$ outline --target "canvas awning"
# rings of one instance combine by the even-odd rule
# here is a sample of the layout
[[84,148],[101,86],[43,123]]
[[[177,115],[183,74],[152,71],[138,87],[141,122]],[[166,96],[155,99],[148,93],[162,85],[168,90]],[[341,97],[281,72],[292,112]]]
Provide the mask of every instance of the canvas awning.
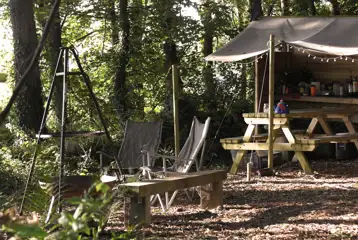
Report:
[[308,49],[312,51],[341,56],[342,55],[348,56],[358,54],[358,17],[264,17],[256,21],[251,22],[246,29],[227,44],[212,54],[205,58],[206,61],[221,61],[226,62],[237,61],[252,57],[268,51],[268,42],[271,34],[275,35],[277,44],[281,41]]

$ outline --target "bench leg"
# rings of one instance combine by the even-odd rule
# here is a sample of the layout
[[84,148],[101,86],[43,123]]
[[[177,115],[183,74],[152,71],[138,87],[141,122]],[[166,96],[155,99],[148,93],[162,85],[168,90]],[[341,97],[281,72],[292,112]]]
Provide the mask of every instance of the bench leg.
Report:
[[201,186],[200,195],[201,199],[200,204],[201,204],[201,208],[206,209],[210,209],[218,207],[223,205],[223,181],[219,181],[211,184],[210,183],[211,187],[203,186]]
[[305,173],[312,176],[313,172],[312,168],[303,152],[299,152],[297,151],[296,150],[294,158],[295,157],[296,157]]
[[151,221],[150,206],[150,196],[145,197],[133,196],[131,197],[125,197],[124,206],[124,224],[126,228],[131,227],[137,227],[150,225]]
[[[234,174],[233,175],[237,174],[239,166],[240,163],[244,156],[246,152],[245,150],[243,151],[239,150],[241,151],[238,151],[232,165],[230,172],[230,174]],[[243,138],[243,142],[249,142],[251,139],[253,132],[255,128],[255,125],[251,124],[247,126],[247,128]]]

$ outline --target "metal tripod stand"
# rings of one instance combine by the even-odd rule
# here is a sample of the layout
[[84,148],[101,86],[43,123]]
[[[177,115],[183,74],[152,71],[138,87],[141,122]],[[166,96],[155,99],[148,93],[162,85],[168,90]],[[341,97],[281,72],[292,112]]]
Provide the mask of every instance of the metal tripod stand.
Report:
[[[47,99],[43,116],[37,137],[37,141],[30,168],[20,208],[20,215],[22,214],[26,195],[34,170],[40,143],[42,138],[55,137],[60,137],[60,161],[58,189],[58,209],[60,213],[62,211],[61,198],[62,198],[61,191],[62,180],[64,176],[65,141],[65,137],[76,136],[84,136],[97,135],[103,133],[99,131],[95,132],[66,132],[67,94],[68,75],[80,75],[82,78],[88,90],[90,98],[93,102],[102,125],[104,129],[104,132],[110,144],[112,144],[112,140],[106,127],[102,113],[100,110],[98,102],[93,92],[89,77],[84,71],[82,67],[77,53],[73,47],[61,47],[52,81]],[[55,81],[58,81],[57,76],[62,76],[62,101],[61,124],[61,128],[60,133],[47,134],[43,134],[43,130],[46,124],[48,114],[51,101],[54,91]],[[78,72],[73,72],[69,71],[69,54],[72,53],[79,70]],[[117,175],[118,179],[121,179],[122,173],[120,163],[115,158],[118,170]],[[63,63],[63,72],[58,72],[61,60]]]

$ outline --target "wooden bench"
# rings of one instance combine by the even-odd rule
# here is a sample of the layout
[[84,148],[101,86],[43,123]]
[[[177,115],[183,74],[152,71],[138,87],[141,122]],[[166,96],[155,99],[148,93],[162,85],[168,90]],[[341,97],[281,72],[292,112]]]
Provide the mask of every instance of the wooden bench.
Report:
[[[222,143],[242,143],[243,141],[244,136],[239,136],[241,137],[234,137],[222,139],[220,139],[221,144]],[[268,133],[265,133],[261,134],[256,134],[251,137],[252,140],[259,141],[266,141],[268,136]],[[303,135],[306,131],[307,130],[292,130],[292,133],[297,134]],[[282,131],[278,131],[276,134],[276,137],[284,136],[283,132]]]
[[[184,189],[193,187],[200,186],[201,190],[200,192],[201,198],[200,204],[202,209],[209,209],[214,208],[223,204],[223,182],[227,177],[227,172],[222,170],[208,170],[206,171],[196,172],[172,176],[170,175],[163,179],[159,179],[147,180],[139,182],[124,183],[119,185],[124,192],[125,198],[125,211],[124,215],[125,217],[124,222],[126,227],[142,225],[149,225],[151,222],[150,205],[150,196],[152,195]],[[204,186],[209,184],[212,186]]]

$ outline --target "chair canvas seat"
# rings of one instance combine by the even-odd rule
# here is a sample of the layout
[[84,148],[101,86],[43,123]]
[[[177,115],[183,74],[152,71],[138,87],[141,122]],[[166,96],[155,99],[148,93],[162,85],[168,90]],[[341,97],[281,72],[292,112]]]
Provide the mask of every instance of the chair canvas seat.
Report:
[[[209,128],[211,118],[209,116],[203,124],[194,116],[192,123],[190,132],[188,137],[179,154],[175,159],[173,165],[166,169],[161,169],[167,177],[171,175],[180,174],[184,174],[188,173],[192,165],[196,162],[198,154],[202,148],[206,138]],[[178,192],[179,191],[175,191],[169,199],[168,193],[165,193],[166,197],[166,206],[163,204],[159,194],[155,195],[153,202],[157,199],[159,200],[162,207],[163,211],[166,211],[170,206],[174,200]],[[164,162],[166,157],[171,158],[170,156],[165,156],[157,154],[157,156],[162,157]],[[152,168],[150,171],[155,172],[156,170]],[[196,167],[199,168],[199,166]]]

